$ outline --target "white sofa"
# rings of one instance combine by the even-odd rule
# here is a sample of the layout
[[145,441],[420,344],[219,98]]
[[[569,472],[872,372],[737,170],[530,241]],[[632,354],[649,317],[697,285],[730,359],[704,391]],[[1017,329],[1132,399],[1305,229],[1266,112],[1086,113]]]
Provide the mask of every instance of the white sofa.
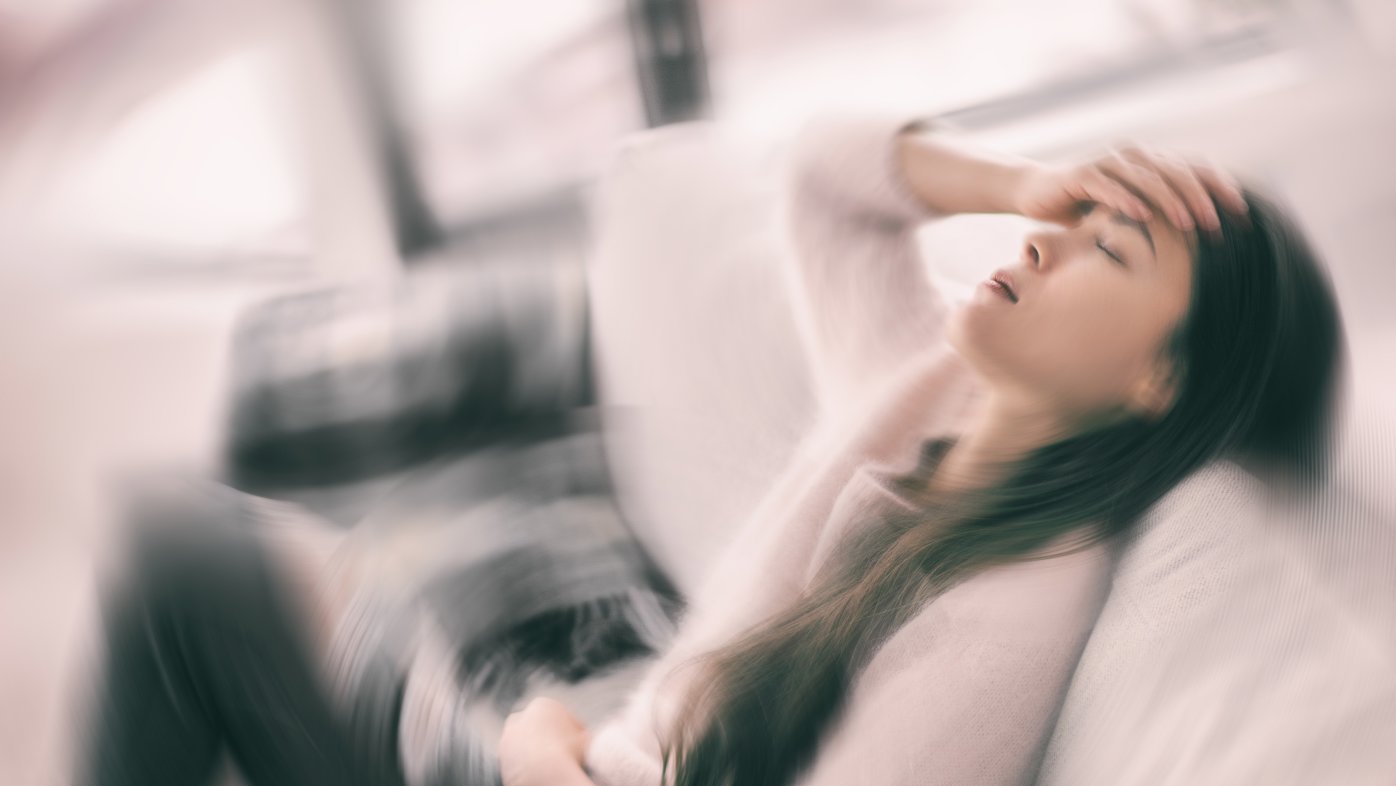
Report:
[[[1307,510],[1267,511],[1252,478],[1227,461],[1205,468],[1158,504],[1124,552],[1107,602],[1081,660],[1044,757],[1041,784],[1158,783],[1389,784],[1396,767],[1396,537],[1389,511],[1356,474],[1383,456],[1389,471],[1393,432],[1379,414],[1363,411],[1347,422],[1336,482]],[[594,193],[595,242],[589,265],[596,361],[602,399],[612,411],[611,450],[625,506],[648,547],[684,591],[692,590],[812,421],[815,407],[782,276],[783,243],[776,211],[783,146],[708,124],[690,124],[636,134],[618,149]],[[1013,218],[956,218],[922,232],[928,276],[951,288],[974,265],[947,256],[997,260],[1018,241]]]

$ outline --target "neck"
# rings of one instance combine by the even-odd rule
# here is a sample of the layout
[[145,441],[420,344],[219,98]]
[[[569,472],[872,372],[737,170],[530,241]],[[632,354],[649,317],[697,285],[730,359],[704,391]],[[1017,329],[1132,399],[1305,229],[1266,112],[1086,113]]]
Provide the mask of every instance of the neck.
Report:
[[969,427],[956,441],[941,460],[929,484],[930,491],[954,491],[987,487],[1000,480],[1004,469],[1010,464],[1036,448],[1060,437],[1066,430],[1060,418],[1043,407],[991,393],[971,418]]

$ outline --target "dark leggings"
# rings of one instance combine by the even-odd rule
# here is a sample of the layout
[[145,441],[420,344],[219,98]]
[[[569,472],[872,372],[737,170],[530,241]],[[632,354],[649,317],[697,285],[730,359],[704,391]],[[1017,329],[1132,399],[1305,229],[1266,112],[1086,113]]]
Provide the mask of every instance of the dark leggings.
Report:
[[367,722],[335,711],[320,688],[294,611],[286,602],[286,589],[255,537],[249,518],[257,512],[245,496],[215,484],[184,484],[174,490],[142,495],[132,512],[131,551],[123,580],[104,602],[104,649],[101,675],[90,716],[78,783],[155,786],[211,783],[226,753],[250,785],[313,784],[393,786],[403,783],[397,756],[396,712]]

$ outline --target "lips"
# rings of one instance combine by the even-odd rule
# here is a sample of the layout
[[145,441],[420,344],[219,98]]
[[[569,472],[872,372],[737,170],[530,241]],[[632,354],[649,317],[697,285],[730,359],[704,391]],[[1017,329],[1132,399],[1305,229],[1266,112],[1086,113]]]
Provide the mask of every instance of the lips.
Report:
[[990,281],[996,283],[1001,286],[1012,302],[1016,304],[1019,300],[1017,284],[1010,273],[1006,269],[1001,269],[994,272],[990,277]]

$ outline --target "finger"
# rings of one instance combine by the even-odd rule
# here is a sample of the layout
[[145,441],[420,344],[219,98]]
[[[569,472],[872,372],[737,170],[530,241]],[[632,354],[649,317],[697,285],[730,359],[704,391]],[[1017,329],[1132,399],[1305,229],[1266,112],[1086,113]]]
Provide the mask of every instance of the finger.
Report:
[[1103,173],[1121,183],[1147,200],[1162,212],[1170,222],[1183,231],[1192,229],[1192,219],[1180,197],[1159,173],[1150,168],[1137,164],[1128,158],[1122,150],[1116,149],[1097,164]]
[[574,741],[573,752],[579,760],[583,759],[587,750],[590,746],[591,740],[591,734],[586,728],[581,728]]
[[1107,175],[1119,181],[1156,205],[1178,229],[1189,232],[1193,227],[1193,221],[1183,202],[1173,189],[1157,172],[1128,160],[1121,152],[1117,151],[1100,160],[1097,166]]
[[1148,221],[1153,214],[1143,199],[1115,180],[1097,171],[1083,176],[1079,185],[1081,192],[1078,198],[1103,205],[1141,221]]
[[1249,208],[1239,183],[1234,177],[1220,168],[1206,163],[1192,163],[1193,170],[1209,191],[1218,197],[1223,204],[1229,211],[1239,215],[1248,214]]
[[1221,229],[1215,206],[1205,187],[1195,172],[1185,161],[1159,152],[1145,151],[1138,147],[1125,151],[1125,155],[1139,165],[1155,169],[1182,199],[1190,211],[1196,223],[1210,230]]

